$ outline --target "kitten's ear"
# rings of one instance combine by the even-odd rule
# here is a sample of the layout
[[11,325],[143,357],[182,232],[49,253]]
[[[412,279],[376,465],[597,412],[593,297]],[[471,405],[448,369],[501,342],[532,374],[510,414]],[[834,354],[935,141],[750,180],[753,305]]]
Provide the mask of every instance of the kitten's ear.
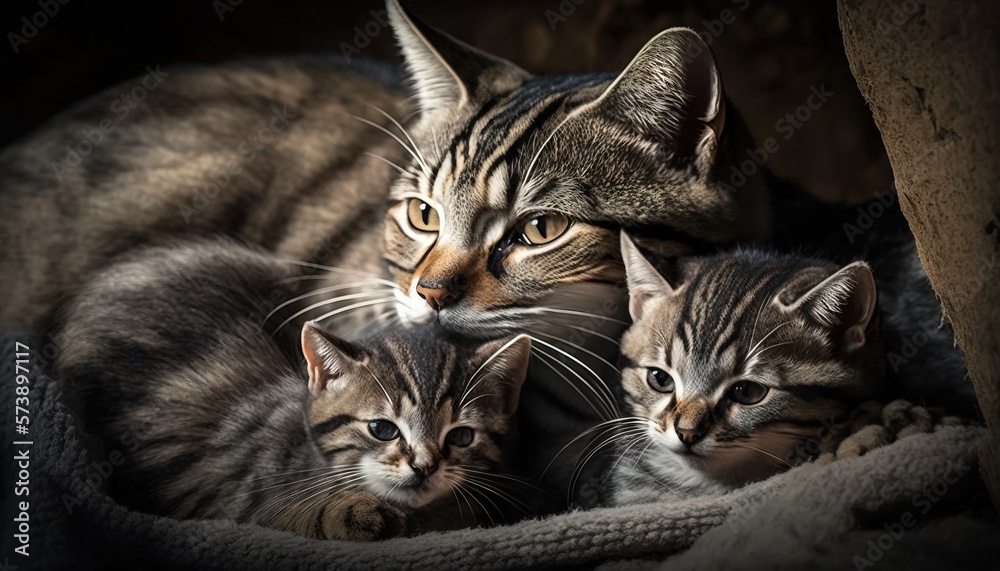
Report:
[[396,0],[387,0],[386,4],[390,22],[415,85],[418,105],[422,115],[442,110],[450,111],[469,101],[481,85],[496,90],[512,88],[530,77],[528,73],[512,63],[476,49],[418,20]]
[[697,33],[688,28],[672,28],[662,32],[649,41],[594,104],[603,115],[612,117],[645,136],[665,142],[670,151],[670,160],[693,161],[702,175],[707,174],[714,160],[725,122],[726,105],[721,75],[711,51]]
[[486,344],[477,351],[477,357],[482,360],[482,370],[479,374],[486,375],[480,386],[490,387],[491,383],[499,381],[505,384],[502,389],[504,413],[511,414],[516,412],[520,398],[521,388],[526,380],[531,350],[531,342],[529,336],[521,334],[515,337]]
[[362,357],[358,349],[349,343],[333,336],[323,330],[314,322],[308,322],[302,329],[302,350],[308,366],[308,385],[311,396],[316,397],[333,384],[344,377]]
[[866,331],[875,314],[877,303],[877,291],[871,271],[866,263],[859,261],[846,266],[801,296],[790,305],[787,309],[802,311],[816,322],[830,330],[832,342],[836,351],[842,354],[851,353],[860,349],[868,342]]
[[629,312],[633,322],[639,321],[650,302],[657,298],[674,295],[675,291],[667,281],[646,258],[632,239],[626,232],[621,231],[621,251],[626,270],[626,276],[629,293]]

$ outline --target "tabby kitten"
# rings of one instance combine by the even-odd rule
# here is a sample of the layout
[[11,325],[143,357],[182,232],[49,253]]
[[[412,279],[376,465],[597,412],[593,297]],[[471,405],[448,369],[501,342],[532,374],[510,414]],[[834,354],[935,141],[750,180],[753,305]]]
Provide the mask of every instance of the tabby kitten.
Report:
[[[632,416],[621,422],[626,428],[621,461],[613,467],[613,499],[618,504],[660,498],[667,494],[695,495],[721,491],[769,476],[777,469],[788,468],[794,449],[820,434],[824,423],[838,422],[860,403],[877,393],[884,370],[884,352],[879,331],[874,280],[866,263],[856,262],[839,269],[825,261],[753,251],[684,259],[662,276],[626,235],[621,239],[634,323],[621,340],[624,400]],[[627,456],[630,447],[639,457]]]
[[259,524],[315,538],[370,540],[412,531],[472,523],[471,517],[496,516],[457,506],[457,494],[489,506],[482,496],[497,487],[493,474],[503,465],[515,428],[513,420],[531,349],[526,336],[474,346],[425,332],[400,331],[355,342],[337,339],[310,321],[300,331],[306,374],[300,368],[301,357],[285,351],[260,326],[277,282],[288,275],[287,267],[267,256],[230,244],[199,243],[142,251],[100,273],[68,311],[57,365],[59,374],[108,450],[116,450],[125,460],[113,475],[116,495],[133,507],[177,518],[220,518]]

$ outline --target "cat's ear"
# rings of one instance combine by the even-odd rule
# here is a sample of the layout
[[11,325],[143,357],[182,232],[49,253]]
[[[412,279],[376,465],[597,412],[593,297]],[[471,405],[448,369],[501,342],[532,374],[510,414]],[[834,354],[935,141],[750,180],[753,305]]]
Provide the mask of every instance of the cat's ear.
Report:
[[675,295],[676,291],[647,259],[632,239],[626,232],[621,231],[621,251],[626,271],[626,276],[629,294],[629,312],[633,322],[638,321],[653,300],[662,297]]
[[846,266],[811,289],[788,306],[788,310],[801,311],[817,323],[830,330],[830,339],[836,351],[842,354],[852,353],[864,347],[868,341],[866,332],[875,314],[877,306],[877,289],[869,266],[864,262],[859,261]]
[[658,34],[645,45],[626,68],[599,97],[594,104],[602,115],[614,118],[644,136],[664,142],[670,152],[670,160],[693,161],[701,174],[706,174],[715,161],[715,156],[725,123],[726,107],[722,79],[711,50],[695,31],[687,28],[672,28]]
[[358,349],[349,343],[331,335],[323,330],[314,322],[308,322],[302,329],[302,351],[307,363],[309,377],[308,382],[310,396],[316,397],[345,377],[362,358]]
[[483,345],[477,352],[477,359],[483,361],[476,376],[483,375],[484,377],[478,385],[495,394],[497,381],[504,384],[499,390],[502,395],[503,413],[508,414],[513,414],[517,411],[522,386],[526,380],[531,351],[531,339],[526,335],[522,334],[510,339],[505,339]]
[[403,56],[414,83],[419,108],[422,115],[442,110],[451,111],[469,101],[479,88],[486,87],[492,90],[499,90],[512,88],[531,76],[526,71],[507,61],[474,48],[418,20],[396,0],[387,0],[387,10],[391,26],[400,45]]

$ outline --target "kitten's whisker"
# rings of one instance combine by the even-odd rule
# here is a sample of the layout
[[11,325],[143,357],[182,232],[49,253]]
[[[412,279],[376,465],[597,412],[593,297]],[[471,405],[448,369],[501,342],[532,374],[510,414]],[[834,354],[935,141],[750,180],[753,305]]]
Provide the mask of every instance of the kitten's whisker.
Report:
[[794,343],[792,340],[787,342],[783,342],[772,345],[761,349],[754,353],[753,357],[758,357],[766,351],[780,346],[789,345]]
[[608,430],[618,427],[614,425],[628,426],[633,424],[637,425],[648,426],[650,422],[648,419],[641,417],[623,417],[612,419],[602,422],[587,429],[582,432],[574,438],[557,452],[537,480],[541,481],[552,465],[558,458],[567,449],[596,430],[602,430],[602,434]]
[[[533,510],[526,504],[509,493],[494,485],[489,481],[478,478],[475,476],[467,474],[464,480],[471,485],[479,486],[484,491],[494,494],[498,497],[506,501],[518,509],[526,515],[533,515]],[[502,514],[502,511],[494,504],[498,511]]]
[[581,379],[584,385],[592,391],[597,397],[600,404],[603,405],[603,411],[588,397],[582,391],[579,387],[554,366],[554,362],[575,373],[566,365],[557,361],[552,357],[533,346],[532,351],[533,355],[537,358],[564,381],[572,390],[578,394],[597,415],[603,419],[607,419],[614,416],[613,412],[607,406],[603,401],[602,397],[598,394],[596,389]]
[[462,482],[467,486],[466,489],[469,493],[470,497],[472,497],[482,509],[484,513],[490,521],[491,526],[496,526],[496,522],[489,511],[482,502],[479,501],[476,496],[478,495],[490,503],[500,516],[502,517],[502,511],[492,500],[492,499],[479,488],[476,483],[471,480],[466,479]]
[[591,450],[582,460],[577,462],[574,469],[567,492],[567,503],[572,503],[572,497],[577,484],[587,464],[604,448],[620,440],[628,438],[632,438],[646,434],[646,427],[628,429],[619,434],[610,436]]
[[330,489],[331,493],[335,493],[337,488],[344,484],[356,481],[364,477],[362,473],[359,477],[360,470],[339,474],[335,474],[322,478],[309,478],[292,483],[302,486],[290,490],[286,490],[278,494],[268,502],[254,511],[251,515],[255,518],[273,506],[284,506],[271,516],[271,520],[290,506],[296,504],[301,504],[303,501],[296,501],[301,497],[310,495],[313,490],[322,489]]
[[605,477],[602,480],[600,485],[602,486],[615,470],[621,461],[627,454],[630,449],[636,444],[643,441],[644,438],[650,442],[653,440],[648,434],[644,433],[642,435],[636,436],[628,446],[624,450],[612,466]]
[[556,357],[546,352],[535,345],[532,346],[532,350],[543,354],[561,365],[568,371],[578,378],[584,385],[591,389],[609,411],[609,415],[603,418],[612,418],[621,416],[615,401],[614,394],[603,380],[591,368],[569,353],[551,344],[531,336],[532,341],[550,348],[567,357],[591,373],[598,382],[600,387],[604,389],[603,393],[598,388],[588,382],[578,373],[573,368],[562,362]]
[[777,331],[782,327],[789,324],[794,322],[790,320],[780,324],[776,326],[769,332],[760,339],[748,352],[747,356],[746,361],[750,361],[755,355],[756,351],[764,341]]

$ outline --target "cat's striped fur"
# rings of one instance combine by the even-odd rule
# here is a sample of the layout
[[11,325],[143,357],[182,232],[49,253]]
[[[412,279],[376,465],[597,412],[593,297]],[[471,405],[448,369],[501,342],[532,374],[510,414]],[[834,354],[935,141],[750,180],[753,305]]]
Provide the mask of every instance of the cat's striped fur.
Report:
[[860,261],[841,268],[820,260],[746,250],[724,255],[683,259],[660,274],[627,237],[623,237],[623,255],[627,265],[633,324],[622,339],[623,392],[629,415],[623,422],[621,460],[613,467],[614,502],[627,503],[673,494],[690,495],[726,489],[766,477],[806,455],[795,450],[841,421],[860,403],[877,395],[883,379],[885,352],[879,328],[874,281],[867,265]]
[[[302,355],[283,351],[260,325],[290,272],[287,265],[235,244],[198,242],[140,251],[100,273],[69,308],[57,371],[86,416],[87,428],[100,434],[107,450],[124,458],[112,477],[119,498],[134,507],[178,518],[221,518],[253,522],[311,537],[365,540],[443,525],[472,524],[473,506],[506,503],[494,474],[503,466],[514,436],[514,417],[531,347],[526,337],[478,345],[423,332],[401,330],[354,343],[337,340],[310,323],[303,329],[302,346],[308,365],[303,375]],[[391,431],[385,441],[375,437],[375,429]],[[455,429],[470,441],[454,441]],[[458,493],[470,504],[458,506]]]

